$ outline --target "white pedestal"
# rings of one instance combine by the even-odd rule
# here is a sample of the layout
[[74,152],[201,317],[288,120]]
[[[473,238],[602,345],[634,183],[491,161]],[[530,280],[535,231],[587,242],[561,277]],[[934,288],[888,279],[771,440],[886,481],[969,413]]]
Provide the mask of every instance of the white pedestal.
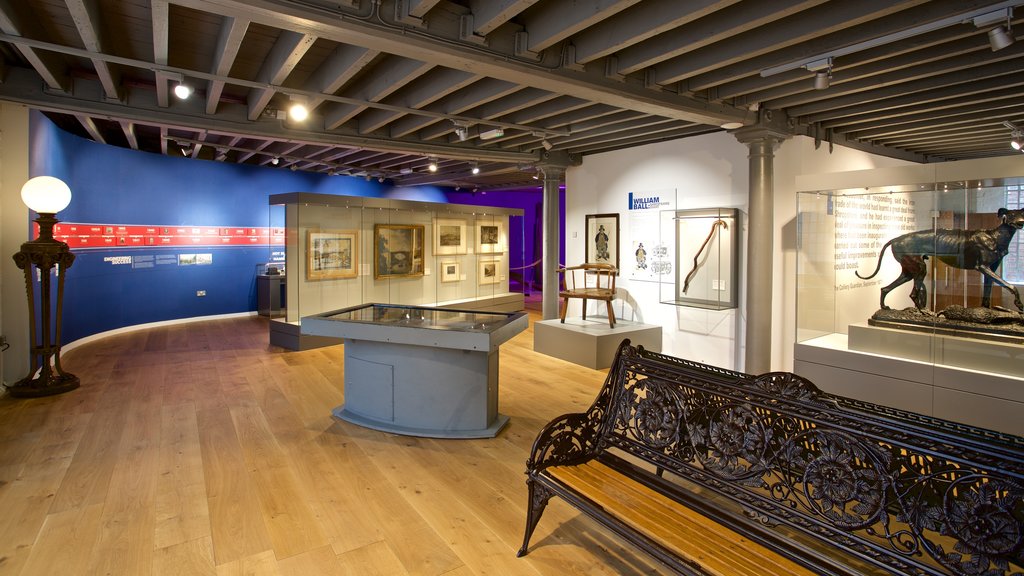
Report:
[[622,340],[629,337],[632,344],[660,353],[662,344],[662,326],[636,323],[618,319],[614,328],[609,327],[606,319],[599,317],[592,317],[585,320],[578,318],[567,318],[564,324],[557,319],[534,322],[534,351],[594,369],[602,369],[610,367],[616,351]]

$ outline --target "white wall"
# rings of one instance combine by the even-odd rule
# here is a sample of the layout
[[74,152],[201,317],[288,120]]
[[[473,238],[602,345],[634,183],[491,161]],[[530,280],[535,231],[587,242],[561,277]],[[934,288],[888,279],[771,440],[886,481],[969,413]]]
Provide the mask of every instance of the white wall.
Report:
[[[566,265],[579,264],[585,260],[585,215],[597,213],[618,213],[620,217],[620,252],[622,260],[632,255],[628,195],[658,191],[664,197],[664,190],[676,189],[676,209],[717,207],[738,208],[747,213],[748,149],[729,134],[718,133],[584,157],[582,165],[568,170],[566,176]],[[743,308],[724,311],[715,311],[661,304],[658,283],[630,281],[623,261],[623,273],[618,280],[619,298],[615,304],[618,317],[663,327],[663,351],[672,355],[733,369],[742,367]],[[579,305],[574,302],[568,314],[579,315]]]
[[[585,214],[620,213],[620,252],[626,257],[632,241],[630,237],[627,196],[629,192],[677,189],[677,209],[716,207],[736,207],[748,213],[748,148],[727,133],[718,133],[584,157],[582,165],[566,171],[566,264],[583,263]],[[795,274],[797,177],[806,174],[830,173],[905,166],[909,163],[837,146],[830,153],[827,142],[815,149],[813,138],[797,137],[783,142],[777,151],[774,166],[774,253],[772,369],[792,370],[795,335],[796,297]],[[657,283],[630,281],[625,275],[619,279],[623,299],[615,304],[620,317],[663,326],[663,351],[671,355],[742,371],[745,322],[745,292],[741,292],[739,309],[722,312],[660,304]],[[740,278],[745,278],[745,260],[741,262]],[[579,314],[578,307],[569,314]]]

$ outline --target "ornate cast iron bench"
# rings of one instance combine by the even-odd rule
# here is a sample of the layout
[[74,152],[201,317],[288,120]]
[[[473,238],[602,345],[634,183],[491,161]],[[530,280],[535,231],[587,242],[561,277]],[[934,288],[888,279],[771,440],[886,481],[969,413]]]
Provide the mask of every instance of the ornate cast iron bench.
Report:
[[616,290],[615,285],[617,271],[614,265],[599,263],[587,263],[581,265],[562,268],[558,270],[562,277],[559,295],[563,302],[560,320],[564,324],[568,309],[570,298],[577,298],[582,299],[582,318],[586,320],[586,308],[587,300],[600,300],[605,302],[607,306],[608,319],[610,327],[615,328],[615,319],[612,303]]
[[1024,439],[824,393],[807,381],[787,372],[754,377],[629,347],[627,339],[622,345],[593,406],[585,413],[562,415],[541,430],[527,462],[529,509],[521,557],[551,496],[558,496],[681,574],[825,574],[1006,575],[1024,573]]

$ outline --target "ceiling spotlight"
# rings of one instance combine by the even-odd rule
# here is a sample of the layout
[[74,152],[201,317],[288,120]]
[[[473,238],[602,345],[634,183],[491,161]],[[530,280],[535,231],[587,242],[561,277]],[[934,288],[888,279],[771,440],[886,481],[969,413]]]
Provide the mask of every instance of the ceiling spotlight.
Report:
[[297,166],[294,164],[293,164],[288,168],[293,172],[297,170]]
[[386,179],[382,176],[379,176],[377,179],[378,183],[383,183],[385,180]]
[[271,164],[275,166],[277,166],[280,162],[280,158],[278,157],[273,157],[271,160]]
[[183,156],[188,156],[192,154],[192,150],[191,148],[187,146],[183,146],[181,149]]
[[437,159],[435,158],[431,158],[427,168],[429,172],[436,172],[438,169]]
[[1018,134],[1014,134],[1013,138],[1010,144],[1013,149],[1020,151],[1022,147],[1021,136]]
[[828,57],[805,64],[804,68],[815,73],[813,86],[815,90],[823,90],[828,88],[830,84],[833,62],[832,57]]
[[732,130],[737,129],[743,127],[743,122],[725,122],[721,124],[721,128],[728,130]]
[[191,96],[194,91],[193,87],[189,85],[182,82],[180,82],[174,86],[174,93],[176,97],[182,100],[186,100]]
[[1024,151],[1024,130],[1013,123],[1009,121],[1004,121],[1003,125],[1011,131],[1011,137],[1010,146],[1015,150],[1020,151]]
[[480,170],[479,166],[475,163],[474,162],[471,166],[471,173],[475,175],[479,174]]
[[1014,43],[1015,39],[1012,34],[1011,22],[1013,11],[1013,7],[1009,7],[973,17],[973,22],[976,27],[981,28],[998,23],[998,25],[988,31],[988,35],[991,51],[997,51],[1007,47]]
[[544,148],[544,149],[550,151],[553,147],[553,145],[546,139],[542,139],[541,144]]
[[399,170],[400,174],[404,175],[411,174],[414,170],[410,167],[404,167]]
[[1007,47],[1014,43],[1015,40],[1011,34],[1009,27],[1009,25],[1005,26],[1001,25],[989,30],[988,34],[991,51],[997,51]]
[[288,112],[288,116],[292,121],[301,122],[305,121],[309,115],[309,111],[303,98],[291,97]]

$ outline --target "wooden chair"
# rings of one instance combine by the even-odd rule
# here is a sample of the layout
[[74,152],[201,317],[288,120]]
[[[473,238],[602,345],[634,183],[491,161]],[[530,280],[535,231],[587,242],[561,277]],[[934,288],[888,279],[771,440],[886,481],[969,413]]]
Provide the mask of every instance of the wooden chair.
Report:
[[561,268],[557,271],[561,274],[561,290],[558,295],[563,301],[560,319],[564,324],[570,298],[581,298],[583,307],[582,318],[586,320],[586,307],[588,299],[601,300],[606,302],[610,327],[615,328],[615,318],[612,306],[612,301],[616,290],[615,285],[617,270],[613,265],[601,263],[586,263],[581,265]]

